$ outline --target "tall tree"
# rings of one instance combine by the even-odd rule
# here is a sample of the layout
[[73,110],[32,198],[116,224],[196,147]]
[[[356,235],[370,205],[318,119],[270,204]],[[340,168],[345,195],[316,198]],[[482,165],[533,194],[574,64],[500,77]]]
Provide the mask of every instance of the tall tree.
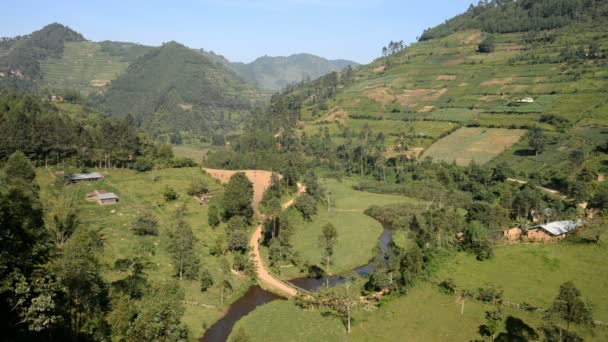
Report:
[[227,220],[234,216],[243,216],[249,221],[253,215],[252,200],[253,202],[253,186],[245,174],[241,172],[238,172],[233,175],[226,186],[223,198],[222,199],[222,204],[224,212],[224,219]]
[[174,220],[171,231],[169,235],[168,249],[172,259],[176,274],[180,280],[185,277],[188,279],[196,279],[198,275],[200,261],[195,250],[195,245],[196,239],[193,234],[191,227],[185,220],[185,208],[180,208],[175,212]]
[[541,128],[537,127],[533,127],[528,134],[528,139],[530,147],[535,151],[536,156],[544,151],[545,147],[547,143],[547,139],[545,134]]
[[[322,228],[322,233],[319,237],[319,243],[323,250],[323,254],[324,260],[326,267],[326,272],[329,276],[330,272],[331,257],[333,257],[336,243],[337,243],[338,235],[336,228],[331,224],[327,224]],[[328,279],[327,280],[327,286],[329,286]]]
[[571,281],[569,281],[560,285],[560,289],[558,294],[554,300],[549,312],[551,316],[557,317],[566,322],[566,331],[570,331],[570,325],[572,324],[592,326],[592,313],[591,309],[583,299],[581,293]]

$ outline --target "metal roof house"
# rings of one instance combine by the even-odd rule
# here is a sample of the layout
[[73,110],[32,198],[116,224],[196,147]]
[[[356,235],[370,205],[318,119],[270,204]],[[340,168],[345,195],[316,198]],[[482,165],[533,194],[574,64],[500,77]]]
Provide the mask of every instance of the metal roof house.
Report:
[[75,174],[69,176],[69,181],[73,183],[89,181],[96,181],[103,180],[104,176],[97,172],[96,172],[91,173]]
[[532,241],[546,242],[551,241],[560,240],[566,237],[569,232],[576,230],[576,228],[583,224],[582,219],[577,221],[557,221],[535,226],[529,229],[527,234],[529,239]]
[[106,192],[103,190],[96,190],[92,192],[87,194],[86,199],[89,201],[95,201],[101,205],[114,204],[116,204],[119,200],[118,196],[114,193],[110,192]]

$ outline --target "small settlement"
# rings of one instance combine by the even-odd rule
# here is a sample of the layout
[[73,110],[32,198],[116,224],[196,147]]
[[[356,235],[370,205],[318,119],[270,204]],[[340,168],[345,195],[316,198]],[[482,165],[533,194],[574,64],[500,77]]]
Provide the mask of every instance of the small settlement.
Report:
[[573,231],[584,223],[581,219],[577,221],[557,221],[539,225],[529,228],[526,233],[520,228],[517,227],[509,229],[503,231],[503,237],[509,241],[517,241],[525,237],[529,242],[553,242],[562,240],[566,237],[568,233]]

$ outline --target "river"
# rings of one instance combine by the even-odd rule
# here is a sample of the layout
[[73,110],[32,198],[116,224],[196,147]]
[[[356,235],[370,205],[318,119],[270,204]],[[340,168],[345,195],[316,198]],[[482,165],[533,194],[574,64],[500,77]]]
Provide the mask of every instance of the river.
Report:
[[[222,342],[227,340],[236,322],[259,306],[266,304],[275,300],[284,300],[284,298],[273,293],[262,289],[259,285],[254,285],[240,298],[231,304],[225,316],[218,321],[208,329],[200,341],[203,342]],[[309,291],[313,291],[327,284],[334,286],[345,282],[346,278],[339,276],[332,276],[328,278],[322,277],[320,278],[306,277],[289,280],[289,282],[301,288]],[[387,252],[392,236],[392,230],[387,226],[383,224],[383,231],[379,239],[379,244],[383,252]],[[373,260],[367,264],[353,270],[360,276],[367,276],[373,272],[374,264]]]

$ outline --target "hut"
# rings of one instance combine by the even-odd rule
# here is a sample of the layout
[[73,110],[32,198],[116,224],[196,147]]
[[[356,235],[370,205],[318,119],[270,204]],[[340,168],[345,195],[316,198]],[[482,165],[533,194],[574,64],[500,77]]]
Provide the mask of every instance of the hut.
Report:
[[103,205],[116,204],[119,200],[118,196],[115,194],[111,192],[106,192],[103,190],[96,190],[92,192],[87,194],[86,199],[89,201],[96,201],[98,204]]
[[582,224],[581,220],[577,221],[560,221],[552,222],[532,227],[528,230],[527,235],[529,240],[535,242],[547,242],[558,241],[562,240],[566,237],[569,232],[573,231]]
[[96,172],[91,173],[73,174],[69,176],[69,181],[72,183],[84,182],[99,181],[104,179],[104,176],[97,172]]

